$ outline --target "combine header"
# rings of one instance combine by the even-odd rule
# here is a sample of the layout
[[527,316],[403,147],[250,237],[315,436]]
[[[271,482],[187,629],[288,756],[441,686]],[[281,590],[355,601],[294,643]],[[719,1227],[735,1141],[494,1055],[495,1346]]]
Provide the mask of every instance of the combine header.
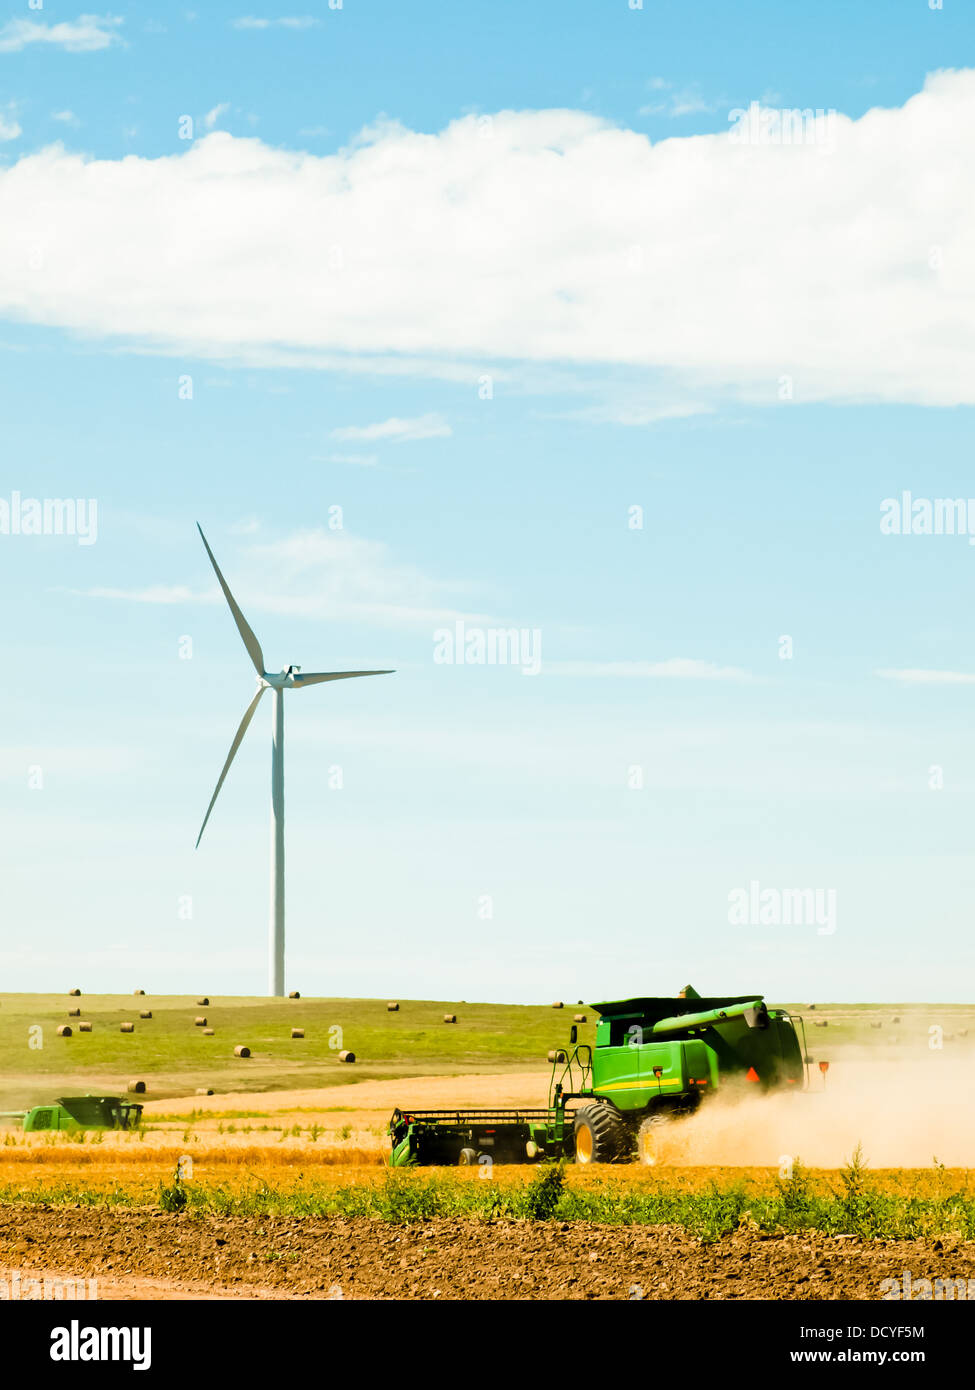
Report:
[[[655,1164],[662,1125],[693,1113],[705,1101],[730,1088],[762,1094],[807,1087],[803,1019],[765,1005],[762,996],[701,997],[689,985],[679,997],[639,998],[591,1005],[599,1015],[595,1047],[578,1043],[576,1027],[571,1030],[569,1047],[550,1052],[553,1068],[547,1108],[535,1110],[395,1110],[390,1120],[391,1165],[475,1163],[484,1156],[511,1163],[572,1156],[580,1163],[622,1162],[638,1157],[644,1164]],[[803,1028],[803,1048],[796,1032],[797,1021]]]
[[121,1100],[117,1097],[108,1097],[87,1095],[78,1097],[63,1097],[50,1104],[36,1106],[25,1112],[0,1112],[0,1122],[11,1121],[22,1123],[23,1132],[93,1130],[98,1129],[136,1129],[141,1119],[143,1105]]

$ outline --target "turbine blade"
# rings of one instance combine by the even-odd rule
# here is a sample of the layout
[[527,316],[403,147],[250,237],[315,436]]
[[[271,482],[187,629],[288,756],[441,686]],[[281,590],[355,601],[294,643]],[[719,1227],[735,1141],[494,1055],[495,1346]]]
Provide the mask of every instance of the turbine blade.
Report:
[[198,847],[215,802],[234,758],[256,709],[262,695],[267,687],[262,685],[259,689],[245,712],[237,731],[210,802],[197,839],[195,847]]
[[297,674],[292,677],[296,688],[301,686],[342,679],[395,673],[391,670],[382,670],[378,671],[349,671],[345,672]]
[[259,676],[264,676],[264,658],[259,642],[243,615],[232,594],[222,574],[200,525],[197,523],[200,534],[219,582],[245,646]]

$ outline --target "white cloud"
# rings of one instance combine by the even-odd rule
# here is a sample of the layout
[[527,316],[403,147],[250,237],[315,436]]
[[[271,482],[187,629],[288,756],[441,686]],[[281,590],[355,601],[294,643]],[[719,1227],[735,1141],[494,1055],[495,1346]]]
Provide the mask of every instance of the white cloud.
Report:
[[222,102],[213,107],[203,118],[203,124],[208,130],[212,130],[218,121],[230,108],[229,102]]
[[[125,345],[221,360],[314,364],[450,361],[471,380],[486,366],[559,364],[560,370],[640,369],[656,406],[662,376],[676,399],[722,396],[777,403],[781,376],[791,376],[795,400],[881,400],[944,405],[975,401],[975,184],[964,172],[975,160],[975,71],[938,72],[902,107],[834,119],[830,147],[735,144],[726,132],[657,143],[582,111],[500,112],[488,127],[471,115],[432,135],[379,125],[336,154],[316,156],[218,132],[166,157],[92,160],[54,145],[0,170],[0,315],[115,338]],[[35,247],[44,247],[45,276],[21,273]]]
[[[497,621],[489,615],[461,611],[448,601],[447,594],[461,595],[468,586],[462,583],[447,584],[434,580],[414,566],[397,561],[384,543],[318,527],[298,532],[277,541],[246,546],[229,555],[225,546],[215,545],[218,561],[243,611],[287,614],[338,621],[353,620],[388,627],[431,627],[461,619],[482,622]],[[185,585],[158,585],[137,589],[97,587],[82,591],[84,597],[166,605],[197,603],[222,605],[225,601],[217,585],[196,591]],[[201,547],[201,570],[209,568]]]
[[72,127],[76,127],[80,125],[79,119],[74,112],[68,109],[51,112],[51,119],[65,124]]
[[385,421],[364,426],[348,426],[332,429],[331,438],[348,441],[358,440],[367,441],[386,439],[397,442],[414,441],[428,438],[450,436],[452,432],[449,423],[438,413],[429,413],[423,416],[404,419],[392,417]]
[[9,103],[6,109],[6,113],[0,108],[0,142],[7,142],[17,139],[22,133],[22,129],[16,118],[14,103]]
[[238,562],[241,575],[261,575],[261,587],[254,600],[267,611],[313,617],[370,621],[386,626],[434,626],[461,618],[487,620],[487,615],[464,613],[445,601],[446,592],[460,593],[466,585],[437,582],[414,566],[396,560],[384,543],[353,536],[349,533],[318,528],[299,532],[279,541],[250,547]]
[[666,420],[686,418],[695,415],[711,413],[713,408],[707,404],[689,399],[681,401],[640,403],[635,400],[627,403],[613,399],[610,392],[610,399],[600,404],[559,412],[557,418],[584,420],[593,423],[610,423],[630,427],[642,427]]
[[544,661],[543,673],[563,676],[605,678],[663,679],[739,682],[752,682],[756,678],[745,670],[734,667],[723,667],[711,662],[686,658],[672,658],[657,662],[627,661],[610,662],[588,661]]
[[50,25],[22,18],[9,20],[0,30],[0,53],[18,52],[32,44],[44,44],[60,47],[70,52],[87,52],[101,50],[121,41],[117,29],[123,22],[122,17],[107,15],[103,16],[84,14],[75,21],[64,21]]
[[660,78],[655,78],[648,84],[652,90],[667,93],[662,101],[639,107],[639,115],[663,115],[671,118],[675,118],[691,114],[709,113],[719,109],[720,103],[704,98],[698,83],[693,83],[681,88]]
[[905,684],[975,684],[975,673],[969,673],[946,670],[936,670],[912,668],[903,669],[880,669],[875,674],[882,679],[895,681]]
[[232,20],[232,27],[239,29],[264,30],[275,27],[297,30],[304,30],[312,27],[316,27],[321,23],[318,19],[310,16],[269,18],[248,16]]

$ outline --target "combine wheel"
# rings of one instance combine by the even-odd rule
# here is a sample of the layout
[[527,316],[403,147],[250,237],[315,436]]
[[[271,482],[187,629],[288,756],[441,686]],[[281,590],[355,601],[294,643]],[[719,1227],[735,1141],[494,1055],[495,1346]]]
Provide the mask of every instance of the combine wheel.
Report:
[[458,1164],[461,1166],[476,1166],[478,1157],[477,1152],[468,1146],[461,1149],[458,1158]]
[[604,1102],[598,1102],[581,1108],[576,1114],[574,1124],[575,1152],[576,1161],[581,1164],[620,1162],[628,1156],[630,1141],[625,1124],[615,1108]]
[[653,1114],[646,1117],[640,1125],[637,1136],[637,1152],[640,1163],[647,1166],[655,1166],[662,1161],[662,1146],[670,1122],[666,1116],[661,1114]]

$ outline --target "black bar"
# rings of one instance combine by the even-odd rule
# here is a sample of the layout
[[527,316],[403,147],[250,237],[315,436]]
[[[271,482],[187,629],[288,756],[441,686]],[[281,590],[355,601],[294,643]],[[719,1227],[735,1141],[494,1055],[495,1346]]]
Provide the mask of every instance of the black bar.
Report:
[[[323,1296],[313,1300],[72,1303],[0,1303],[0,1336],[25,1372],[40,1385],[70,1384],[83,1373],[133,1375],[134,1358],[126,1362],[51,1359],[54,1346],[71,1350],[71,1324],[76,1324],[75,1347],[80,1350],[87,1327],[138,1330],[138,1348],[145,1363],[145,1329],[149,1329],[149,1362],[135,1383],[155,1375],[161,1379],[219,1371],[221,1383],[240,1373],[243,1384],[254,1385],[257,1371],[289,1369],[296,1375],[316,1364],[324,1334],[375,1336],[375,1304]],[[835,1366],[876,1364],[927,1383],[932,1371],[946,1373],[965,1365],[971,1330],[970,1309],[963,1304],[867,1302],[654,1301],[632,1298],[586,1304],[586,1336],[605,1334],[640,1338],[640,1345],[652,1346],[655,1340],[694,1346],[695,1372],[728,1367],[729,1348],[757,1347],[763,1379],[770,1379],[801,1364],[817,1368],[825,1381]],[[497,1331],[509,1322],[528,1331],[537,1326],[538,1310],[529,1299],[517,1302],[485,1297],[481,1302],[410,1304],[411,1336],[430,1318],[430,1330],[456,1328],[459,1322]]]

